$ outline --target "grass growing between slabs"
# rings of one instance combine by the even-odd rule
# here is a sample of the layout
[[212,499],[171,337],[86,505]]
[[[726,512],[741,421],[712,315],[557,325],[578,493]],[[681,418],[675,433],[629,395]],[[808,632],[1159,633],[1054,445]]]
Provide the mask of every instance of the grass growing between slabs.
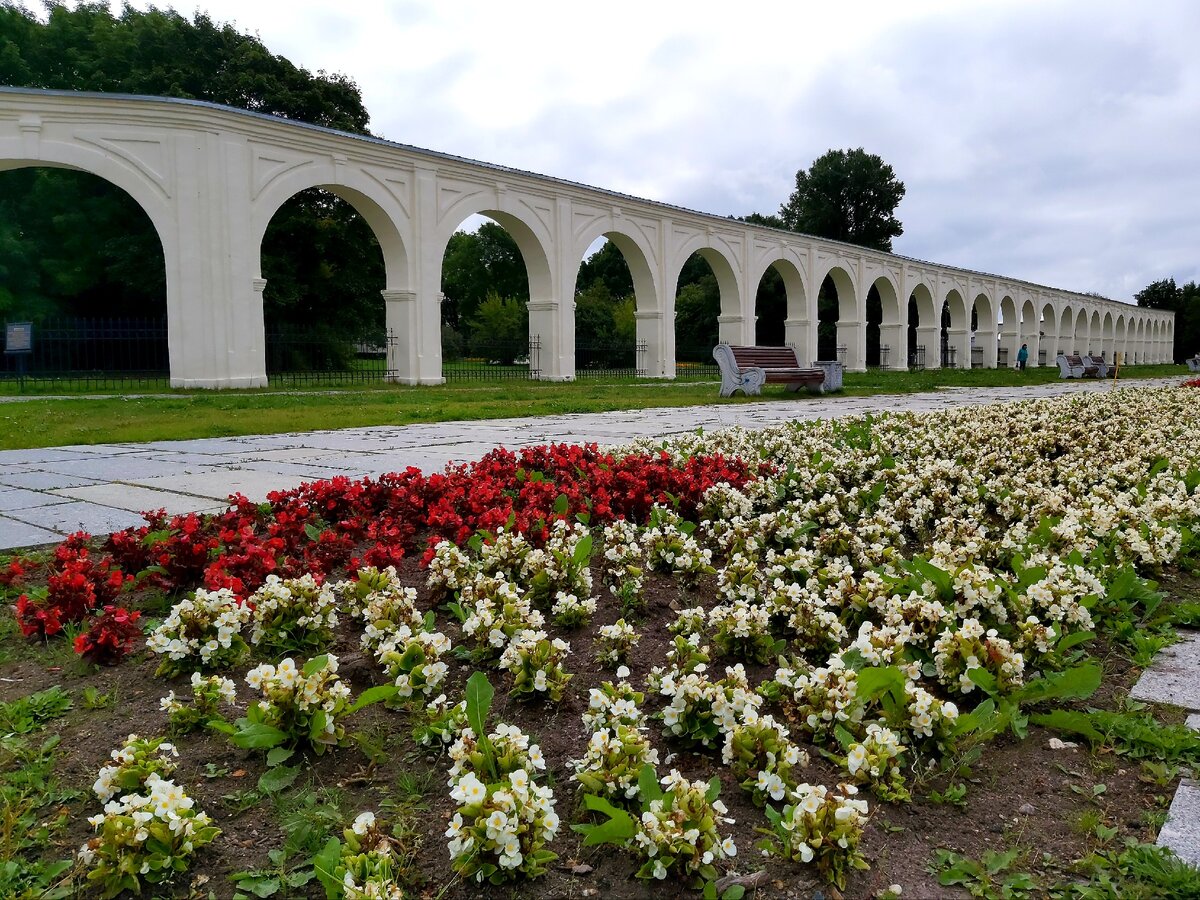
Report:
[[[0,403],[0,449],[21,449],[84,444],[190,439],[346,428],[719,404],[736,405],[751,402],[805,403],[810,395],[789,393],[782,386],[767,386],[760,397],[719,398],[717,381],[589,380],[566,383],[515,381],[427,386],[384,385],[338,390],[169,392],[123,397],[80,395],[65,399],[24,399]],[[1057,382],[1057,368],[1042,367],[1020,372],[1008,369],[938,370],[850,373],[845,376],[845,396],[925,392],[942,387],[1009,387]],[[1184,374],[1181,366],[1135,366],[1122,371],[1121,379],[1151,378]]]

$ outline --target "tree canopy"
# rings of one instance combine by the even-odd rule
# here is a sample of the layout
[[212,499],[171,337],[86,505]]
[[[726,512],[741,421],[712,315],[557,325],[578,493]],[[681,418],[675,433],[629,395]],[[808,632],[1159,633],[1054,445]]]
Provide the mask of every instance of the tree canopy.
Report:
[[1175,322],[1173,357],[1176,362],[1181,362],[1200,353],[1200,285],[1193,281],[1178,287],[1173,277],[1153,282],[1135,295],[1137,306],[1144,308],[1175,311]]
[[[799,232],[890,252],[893,238],[903,233],[903,227],[894,212],[905,193],[905,185],[897,179],[894,170],[878,156],[859,148],[850,150],[830,150],[816,159],[808,170],[800,170],[796,173],[795,190],[781,207],[778,218],[786,228]],[[764,225],[767,217],[759,216]]]

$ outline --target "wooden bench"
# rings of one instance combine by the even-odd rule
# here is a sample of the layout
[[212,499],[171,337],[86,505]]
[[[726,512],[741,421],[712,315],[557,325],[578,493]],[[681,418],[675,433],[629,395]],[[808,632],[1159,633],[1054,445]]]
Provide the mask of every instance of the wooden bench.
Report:
[[1097,377],[1102,378],[1106,378],[1113,374],[1113,369],[1104,358],[1102,354],[1098,355],[1090,355],[1083,358],[1084,366],[1095,366],[1098,370]]
[[1087,364],[1079,355],[1064,355],[1060,354],[1056,359],[1060,369],[1060,378],[1071,378],[1096,377],[1100,371],[1098,366]]
[[736,346],[723,343],[714,347],[713,354],[722,376],[720,395],[724,397],[731,396],[740,389],[747,395],[760,394],[763,383],[784,383],[790,391],[797,391],[802,386],[807,386],[812,393],[823,393],[826,374],[822,368],[805,368],[800,365],[795,349],[789,347]]

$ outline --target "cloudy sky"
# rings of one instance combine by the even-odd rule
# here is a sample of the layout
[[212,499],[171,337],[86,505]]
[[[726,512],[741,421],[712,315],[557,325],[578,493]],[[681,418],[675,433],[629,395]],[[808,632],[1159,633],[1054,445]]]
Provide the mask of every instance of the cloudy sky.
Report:
[[1192,0],[1052,0],[863,2],[612,0],[603,3],[473,0],[251,0],[177,0],[174,7],[189,15],[197,8],[258,35],[269,48],[307,69],[343,72],[360,85],[374,134],[396,141],[590,184],[721,215],[776,211],[794,186],[794,173],[830,148],[863,147],[891,164],[908,191],[897,212],[905,228],[894,249],[906,255],[1124,300],[1155,279],[1200,280],[1200,5]]

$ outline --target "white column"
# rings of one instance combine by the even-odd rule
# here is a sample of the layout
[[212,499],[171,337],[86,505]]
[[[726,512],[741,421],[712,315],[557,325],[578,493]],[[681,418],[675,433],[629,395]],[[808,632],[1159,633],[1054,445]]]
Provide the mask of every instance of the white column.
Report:
[[969,328],[956,328],[952,327],[947,330],[948,340],[948,346],[955,349],[954,366],[960,369],[971,369],[971,351],[970,332]]
[[889,347],[889,354],[886,368],[890,370],[907,370],[907,325],[896,323],[898,324],[880,325],[880,347]]
[[754,323],[750,322],[748,328],[746,318],[741,315],[718,315],[719,331],[720,342],[736,345],[753,345],[754,341],[752,331]]
[[854,320],[844,321],[839,319],[837,323],[837,346],[846,348],[845,370],[853,372],[865,372],[866,344],[866,334],[864,322]]
[[529,317],[529,333],[531,340],[536,336],[539,344],[538,356],[539,380],[566,381],[574,379],[575,370],[574,347],[574,302],[564,304],[556,300],[532,300],[528,303]]
[[[385,323],[389,338],[387,350],[387,370],[392,373],[388,380],[406,384],[432,383],[421,379],[417,292],[408,290],[382,290],[381,294],[385,307]],[[442,296],[439,291],[439,301]]]

